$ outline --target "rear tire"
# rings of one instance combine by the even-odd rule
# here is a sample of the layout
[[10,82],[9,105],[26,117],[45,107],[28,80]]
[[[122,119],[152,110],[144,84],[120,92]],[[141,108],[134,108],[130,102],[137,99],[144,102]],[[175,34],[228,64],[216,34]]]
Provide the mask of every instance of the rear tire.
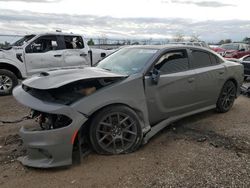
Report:
[[17,85],[18,85],[18,80],[14,73],[8,70],[2,69],[0,69],[0,95],[8,95],[12,93],[13,88]]
[[236,86],[233,81],[227,81],[224,85],[221,91],[219,98],[217,102],[217,111],[221,113],[224,113],[229,111],[233,105],[234,102],[236,97],[237,91]]
[[90,126],[90,140],[93,148],[97,153],[102,154],[114,154],[129,153],[135,151],[141,145],[142,141],[142,128],[139,119],[137,115],[133,110],[128,107],[120,105],[116,105],[114,106],[110,106],[100,111],[94,118]]

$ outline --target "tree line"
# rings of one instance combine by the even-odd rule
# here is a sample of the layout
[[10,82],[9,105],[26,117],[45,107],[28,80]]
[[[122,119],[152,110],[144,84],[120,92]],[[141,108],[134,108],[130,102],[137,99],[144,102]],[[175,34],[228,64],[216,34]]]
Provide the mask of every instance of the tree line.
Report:
[[[123,40],[116,42],[116,45],[135,45],[140,43],[138,42],[132,42],[129,40]],[[173,41],[176,42],[181,42],[185,41],[185,38],[183,34],[179,34],[179,33],[173,37]],[[233,42],[232,39],[222,39],[216,44],[222,44],[231,43]],[[193,35],[195,36],[191,36],[189,40],[190,40],[190,42],[200,41],[198,35]],[[0,48],[5,48],[10,46],[10,43],[6,41],[4,43],[0,43]],[[93,39],[91,37],[88,41],[88,45],[91,46],[95,45],[95,43]],[[250,44],[250,37],[245,37],[241,42],[247,43]],[[143,43],[147,44],[147,42],[147,41]],[[150,39],[148,42],[149,43],[150,43]],[[104,41],[103,44],[105,43]],[[107,42],[107,39],[106,40]],[[169,40],[168,41],[169,43]]]

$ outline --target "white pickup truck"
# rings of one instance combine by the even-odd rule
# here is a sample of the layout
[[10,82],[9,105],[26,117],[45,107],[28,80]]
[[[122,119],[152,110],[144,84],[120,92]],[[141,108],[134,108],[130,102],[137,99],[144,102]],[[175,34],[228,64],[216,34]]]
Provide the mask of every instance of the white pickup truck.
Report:
[[13,89],[18,83],[18,79],[23,79],[28,77],[36,73],[42,72],[55,69],[81,67],[92,66],[108,55],[114,51],[95,49],[90,49],[85,39],[81,35],[71,34],[67,34],[59,32],[55,33],[49,33],[35,34],[27,35],[22,38],[14,43],[8,48],[0,49],[0,95],[6,95],[11,93]]

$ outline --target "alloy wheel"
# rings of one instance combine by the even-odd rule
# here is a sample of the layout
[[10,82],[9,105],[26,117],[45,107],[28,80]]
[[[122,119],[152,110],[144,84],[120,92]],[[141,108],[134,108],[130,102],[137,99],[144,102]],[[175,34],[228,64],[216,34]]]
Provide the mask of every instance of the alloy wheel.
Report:
[[0,90],[1,92],[5,92],[5,93],[9,92],[9,91],[12,87],[13,86],[13,82],[11,78],[5,75],[0,75]]
[[107,115],[101,120],[97,126],[96,133],[96,137],[98,141],[99,146],[105,151],[109,153],[118,154],[123,152],[133,146],[136,141],[137,135],[137,128],[136,123],[133,118],[128,115],[124,113],[118,112],[120,113],[111,113]]
[[224,109],[227,110],[233,105],[236,95],[236,89],[234,84],[230,82],[229,82],[223,90],[221,98],[221,104]]

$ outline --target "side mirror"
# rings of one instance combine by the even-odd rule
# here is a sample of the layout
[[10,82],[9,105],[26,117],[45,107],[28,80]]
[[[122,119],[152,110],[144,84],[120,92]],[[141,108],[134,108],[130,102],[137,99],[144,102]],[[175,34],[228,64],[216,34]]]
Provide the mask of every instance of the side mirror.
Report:
[[106,57],[106,53],[101,53],[101,58],[105,58]]
[[159,81],[160,77],[160,71],[155,68],[149,73],[151,73],[152,83],[157,85]]
[[242,52],[246,50],[245,49],[243,48],[238,51]]

